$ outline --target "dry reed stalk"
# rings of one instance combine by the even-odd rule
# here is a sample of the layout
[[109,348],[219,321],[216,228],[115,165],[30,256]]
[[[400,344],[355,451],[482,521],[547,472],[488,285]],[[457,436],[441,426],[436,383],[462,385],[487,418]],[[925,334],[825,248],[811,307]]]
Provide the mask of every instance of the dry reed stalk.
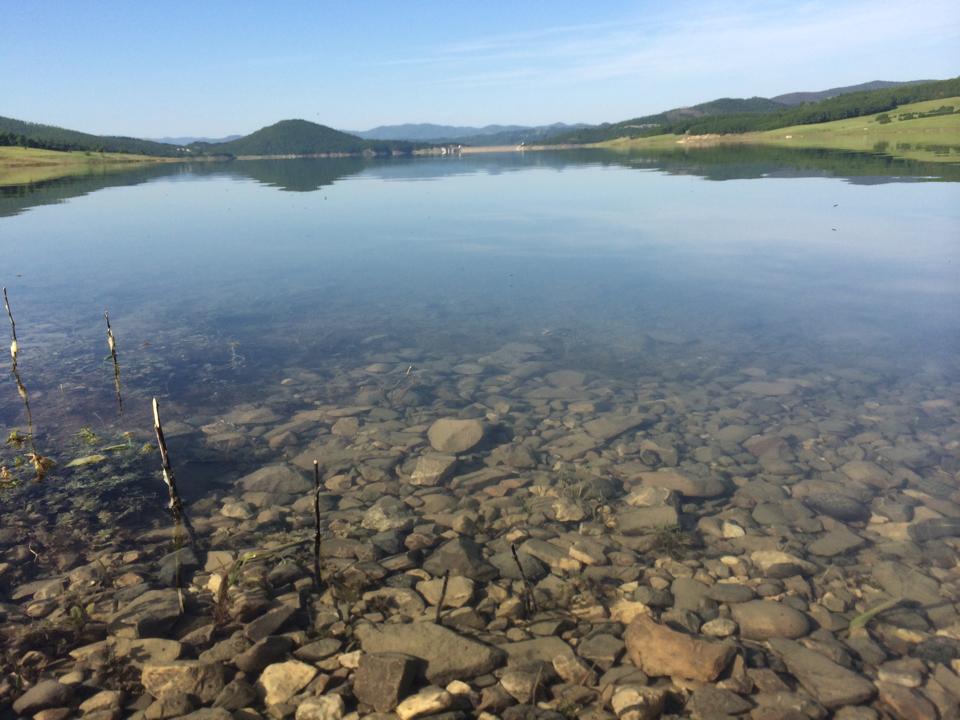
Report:
[[315,524],[314,547],[314,579],[318,590],[322,587],[321,564],[320,560],[321,540],[321,525],[319,495],[320,491],[320,480],[319,463],[316,458],[313,463],[314,471],[314,506]]
[[441,614],[447,591],[450,574],[449,568],[444,574],[442,587],[437,607],[435,619],[435,624],[441,624]]
[[115,337],[113,333],[108,311],[104,310],[104,315],[106,323],[108,344],[113,364],[115,390],[119,415],[123,416],[123,403],[121,391],[121,387],[120,368]]
[[191,543],[195,543],[195,534],[191,523],[185,511],[177,490],[175,478],[170,464],[169,455],[162,428],[159,411],[159,405],[157,399],[153,398],[152,403],[154,422],[154,427],[161,455],[163,478],[168,490],[169,502],[169,508],[175,523],[175,529],[179,531],[181,527],[185,529]]
[[23,402],[28,425],[28,434],[27,438],[30,444],[31,452],[26,455],[34,466],[36,480],[42,480],[55,462],[39,454],[36,448],[34,426],[28,392],[21,378],[18,365],[19,345],[16,330],[16,325],[9,302],[7,290],[4,286],[2,290],[5,309],[11,326],[11,343],[10,347],[11,363],[11,372],[14,378],[18,393]]
[[536,613],[538,609],[533,589],[519,559],[518,552],[515,544],[511,544],[511,551],[523,582],[524,588],[523,606],[525,611],[528,615]]

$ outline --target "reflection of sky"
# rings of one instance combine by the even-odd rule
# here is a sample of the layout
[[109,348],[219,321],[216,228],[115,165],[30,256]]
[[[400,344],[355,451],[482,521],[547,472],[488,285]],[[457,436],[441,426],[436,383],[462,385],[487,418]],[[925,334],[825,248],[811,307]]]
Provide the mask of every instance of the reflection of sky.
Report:
[[371,303],[385,304],[378,312],[424,302],[496,307],[589,325],[658,308],[683,321],[812,323],[824,332],[838,327],[914,331],[917,322],[931,333],[957,337],[960,296],[960,186],[954,183],[853,185],[834,179],[811,178],[709,182],[696,178],[612,167],[570,166],[501,173],[453,174],[427,184],[362,172],[310,193],[285,193],[252,180],[222,175],[156,180],[143,185],[111,188],[0,220],[0,235],[16,249],[6,254],[0,279],[11,288],[23,317],[57,322],[99,314],[105,306],[135,312],[146,306],[188,314],[206,306],[255,311],[258,305],[297,295],[362,307]]

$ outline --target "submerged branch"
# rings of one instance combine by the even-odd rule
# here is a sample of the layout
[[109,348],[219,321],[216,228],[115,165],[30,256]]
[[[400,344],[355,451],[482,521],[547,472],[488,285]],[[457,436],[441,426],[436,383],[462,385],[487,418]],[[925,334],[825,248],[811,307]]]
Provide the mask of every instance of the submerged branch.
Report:
[[114,383],[119,415],[123,416],[123,403],[121,389],[120,367],[115,337],[113,333],[108,311],[104,310],[104,315],[106,323],[108,344],[112,360],[114,373]]
[[169,508],[175,523],[175,528],[179,531],[181,526],[185,529],[191,543],[195,543],[195,534],[191,523],[184,509],[176,487],[176,481],[170,464],[169,455],[162,428],[159,412],[159,405],[157,399],[153,398],[152,404],[154,420],[154,427],[161,455],[161,461],[163,478],[168,490],[169,500]]

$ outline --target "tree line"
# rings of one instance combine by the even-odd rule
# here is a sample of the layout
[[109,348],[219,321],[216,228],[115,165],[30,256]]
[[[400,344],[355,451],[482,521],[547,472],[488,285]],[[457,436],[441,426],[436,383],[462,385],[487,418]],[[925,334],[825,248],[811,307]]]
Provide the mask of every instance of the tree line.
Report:
[[[644,121],[650,118],[640,118],[552,137],[550,141],[588,143],[623,138],[635,138],[666,134],[729,134],[771,130],[796,125],[812,124],[888,112],[903,104],[952,97],[960,95],[960,77],[949,80],[898,86],[884,89],[851,93],[816,102],[764,112],[729,112],[680,118],[663,117],[663,121],[652,124]],[[728,103],[726,107],[736,108],[736,103]]]

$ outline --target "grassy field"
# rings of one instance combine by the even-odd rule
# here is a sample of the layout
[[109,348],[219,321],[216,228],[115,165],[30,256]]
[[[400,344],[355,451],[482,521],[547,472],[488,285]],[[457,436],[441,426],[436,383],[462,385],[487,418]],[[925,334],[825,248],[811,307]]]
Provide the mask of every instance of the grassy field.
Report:
[[122,168],[137,163],[169,162],[171,159],[119,153],[65,152],[28,148],[0,146],[0,186],[24,184],[71,175],[99,174]]
[[[817,124],[793,126],[770,131],[730,135],[679,136],[663,135],[646,138],[616,140],[599,144],[612,149],[673,148],[679,146],[696,146],[745,143],[802,148],[818,148],[882,153],[898,157],[929,162],[960,162],[960,97],[906,104],[886,113],[891,121],[884,123],[879,120],[880,114]],[[943,106],[953,106],[954,113],[929,117],[914,117],[901,119],[901,115],[934,111]]]

